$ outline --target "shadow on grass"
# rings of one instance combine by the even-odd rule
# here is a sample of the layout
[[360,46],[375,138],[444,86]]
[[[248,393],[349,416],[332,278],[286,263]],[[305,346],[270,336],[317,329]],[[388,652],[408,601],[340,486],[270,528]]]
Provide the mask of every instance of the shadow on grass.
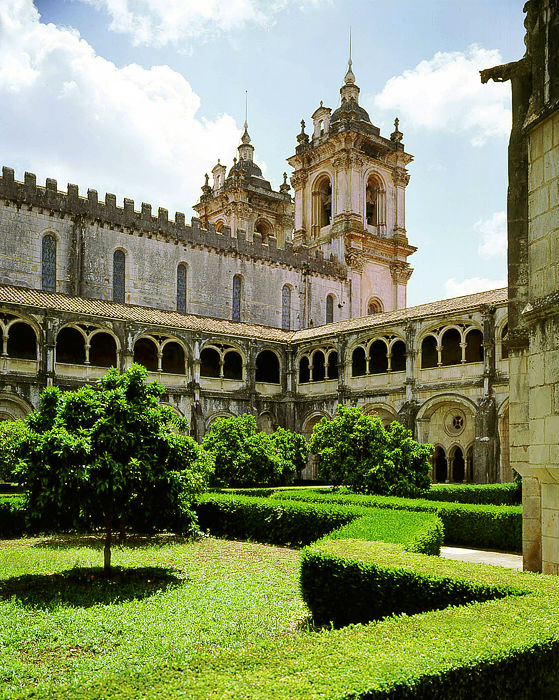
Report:
[[[70,549],[84,547],[101,550],[104,548],[104,535],[68,533],[64,534],[50,535],[38,538],[31,542],[31,546],[56,549]],[[186,537],[172,533],[142,534],[129,534],[123,540],[119,539],[118,533],[115,533],[113,544],[113,551],[122,548],[132,549],[178,543],[182,544],[192,540]]]
[[146,598],[162,590],[177,587],[185,583],[185,578],[180,576],[178,570],[160,567],[125,568],[121,567],[112,567],[111,577],[107,577],[101,567],[83,567],[50,574],[32,574],[14,577],[0,581],[0,600],[10,600],[14,598],[26,606],[46,608],[59,605],[84,608],[99,604],[111,604]]

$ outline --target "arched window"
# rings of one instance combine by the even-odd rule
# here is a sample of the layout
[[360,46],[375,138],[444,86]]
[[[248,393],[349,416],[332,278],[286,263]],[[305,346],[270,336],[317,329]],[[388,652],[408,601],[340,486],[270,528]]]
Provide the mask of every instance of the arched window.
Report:
[[331,223],[332,213],[332,188],[330,179],[328,175],[324,175],[317,180],[314,186],[312,193],[312,234],[314,238],[319,237],[321,228],[327,226]]
[[256,359],[256,371],[255,380],[258,382],[280,384],[280,367],[277,355],[272,350],[264,350],[259,353]]
[[391,371],[405,371],[406,367],[406,347],[403,341],[397,340],[399,341],[394,342],[391,349]]
[[370,177],[367,183],[366,192],[366,223],[372,226],[376,226],[378,222],[378,192],[379,188],[376,179]]
[[441,446],[436,447],[433,459],[435,482],[442,482],[444,483],[447,479],[447,462],[446,458],[445,451]]
[[242,279],[240,275],[235,275],[233,278],[232,303],[232,321],[241,321],[241,303],[242,283]]
[[322,351],[318,350],[313,354],[312,361],[313,366],[312,373],[312,381],[323,381],[325,378],[325,359],[324,355]]
[[371,315],[382,312],[382,305],[380,301],[376,299],[372,299],[368,302],[367,309],[367,315]]
[[442,365],[449,365],[460,364],[462,359],[461,336],[460,332],[454,328],[449,328],[443,333],[441,341],[442,348],[441,355],[441,359]]
[[113,255],[113,301],[123,303],[125,302],[125,266],[126,268],[125,253],[121,250],[116,250]]
[[183,262],[177,266],[177,282],[176,286],[177,296],[177,311],[181,313],[186,313],[187,301],[187,267]]
[[185,373],[185,357],[183,348],[179,343],[172,341],[167,343],[163,346],[162,353],[162,371],[166,373],[183,374]]
[[327,378],[330,380],[334,379],[338,379],[338,353],[335,351],[333,351],[328,354],[327,367]]
[[90,340],[89,359],[91,365],[106,367],[117,367],[117,353],[116,342],[113,336],[108,333],[100,332],[93,335]]
[[451,458],[452,466],[452,482],[463,482],[465,479],[465,462],[463,452],[460,447],[455,447],[452,454]]
[[282,330],[290,330],[291,322],[291,289],[288,285],[284,285],[282,289]]
[[473,329],[468,332],[466,336],[465,361],[468,362],[479,362],[483,360],[483,335],[481,331],[476,329]]
[[367,181],[365,196],[365,220],[367,225],[373,227],[377,227],[385,224],[385,193],[383,185],[375,175],[371,174]]
[[508,333],[508,322],[503,327],[501,335],[501,359],[508,359],[509,354],[508,351],[507,341]]
[[376,340],[371,345],[369,353],[369,372],[372,374],[382,373],[386,372],[388,367],[387,346],[385,342],[381,340]]
[[267,243],[267,238],[271,235],[273,230],[271,224],[267,221],[263,219],[258,219],[255,224],[255,228],[254,229],[256,233],[260,234],[263,243]]
[[84,364],[86,359],[85,346],[85,340],[83,335],[76,328],[70,327],[65,327],[58,333],[56,341],[56,361],[60,363],[75,364]]
[[429,368],[436,367],[438,363],[437,341],[435,337],[430,334],[423,339],[421,349],[421,368]]
[[225,352],[223,364],[223,377],[227,379],[242,380],[242,357],[238,352],[234,351]]
[[56,292],[56,257],[57,259],[56,249],[57,245],[54,236],[48,234],[43,237],[42,244],[42,290]]
[[365,351],[363,347],[359,346],[355,348],[352,354],[352,376],[364,376],[367,372],[367,364]]
[[24,322],[15,322],[9,328],[9,332],[7,344],[7,355],[12,358],[35,360],[37,359],[37,340],[35,332],[31,326]]
[[155,342],[148,338],[141,338],[134,344],[134,354],[133,358],[134,362],[142,365],[150,371],[158,371],[158,354]]
[[216,222],[216,232],[218,233],[222,233],[224,222],[220,220]]
[[299,383],[306,383],[310,381],[309,357],[303,356],[300,361],[299,366]]
[[200,375],[204,377],[219,378],[220,376],[220,356],[217,350],[210,348],[205,348],[201,351],[200,358],[201,365],[200,370]]
[[334,320],[334,299],[333,295],[328,295],[326,299],[326,323],[332,323]]

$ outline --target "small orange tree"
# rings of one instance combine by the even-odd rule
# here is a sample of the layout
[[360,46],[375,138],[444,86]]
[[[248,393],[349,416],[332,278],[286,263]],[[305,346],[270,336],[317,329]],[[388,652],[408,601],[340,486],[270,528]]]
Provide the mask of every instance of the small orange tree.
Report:
[[412,437],[411,432],[399,423],[395,422],[385,429],[379,417],[366,415],[358,408],[340,406],[334,419],[323,418],[314,428],[310,441],[310,450],[319,457],[319,477],[336,485],[344,485],[357,492],[381,495],[406,496],[417,496],[430,487],[430,459],[434,450],[433,445],[417,443]]
[[193,504],[195,495],[205,490],[211,470],[211,459],[192,438],[176,432],[176,428],[186,429],[186,421],[177,419],[171,409],[160,404],[164,388],[156,382],[146,383],[147,369],[133,364],[122,376],[113,367],[94,387],[86,386],[75,392],[62,392],[56,387],[47,389],[42,395],[39,409],[28,417],[29,433],[22,439],[19,478],[27,489],[27,509],[30,520],[55,527],[75,521],[103,527],[105,532],[104,569],[110,573],[112,532],[117,524],[122,530],[139,511],[148,527],[174,523],[176,528],[187,533],[197,525]]

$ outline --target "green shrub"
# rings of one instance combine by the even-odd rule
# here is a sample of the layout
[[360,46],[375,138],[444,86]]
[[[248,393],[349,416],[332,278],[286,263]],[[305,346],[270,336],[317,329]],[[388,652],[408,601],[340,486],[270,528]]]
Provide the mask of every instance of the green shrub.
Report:
[[445,544],[512,551],[522,551],[522,511],[520,506],[500,506],[459,504],[431,501],[423,499],[411,499],[318,491],[294,491],[273,493],[272,499],[279,498],[283,500],[305,501],[311,503],[328,503],[435,513],[440,517],[443,523]]
[[333,542],[327,538],[303,550],[301,566],[301,587],[304,599],[310,609],[315,622],[322,625],[332,623],[336,626],[369,621],[396,614],[415,614],[419,612],[493,599],[519,593],[510,587],[495,585],[488,582],[483,584],[454,576],[439,574],[438,560],[429,563],[428,572],[420,571],[414,559],[408,560],[398,545],[388,545],[383,542],[361,542],[347,539],[342,542]]
[[203,438],[202,446],[215,463],[215,470],[212,477],[212,485],[219,487],[237,487],[277,485],[292,483],[297,467],[293,460],[298,460],[302,446],[288,435],[288,430],[274,437],[259,430],[253,415],[245,414],[237,417],[219,418],[213,423],[210,430]]
[[0,421],[0,482],[9,481],[13,481],[20,457],[20,446],[21,442],[26,436],[29,429],[23,421],[15,420],[17,421]]
[[403,496],[418,495],[430,487],[429,472],[433,446],[420,444],[413,440],[411,432],[395,421],[385,429],[379,417],[366,415],[358,408],[340,406],[334,419],[323,418],[314,428],[310,443],[311,452],[319,456],[319,477],[333,484],[349,486],[355,492]]
[[26,527],[24,501],[21,495],[13,494],[15,495],[4,495],[0,496],[0,538],[6,538],[19,537],[25,533]]
[[330,504],[311,504],[226,494],[206,494],[200,498],[197,510],[200,527],[208,530],[214,535],[239,539],[250,539],[267,543],[299,546],[308,544],[322,537],[347,537],[349,532],[353,538],[376,539],[400,544],[409,550],[435,554],[439,553],[443,537],[442,526],[438,517],[432,515],[398,512],[350,506],[338,506]]
[[515,483],[505,483],[501,484],[433,484],[430,490],[421,495],[422,499],[447,502],[494,505],[519,505],[521,501],[521,487]]

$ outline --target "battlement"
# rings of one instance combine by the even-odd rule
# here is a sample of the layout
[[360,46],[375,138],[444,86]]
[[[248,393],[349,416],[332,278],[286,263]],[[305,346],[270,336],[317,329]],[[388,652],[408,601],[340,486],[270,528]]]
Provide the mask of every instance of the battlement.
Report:
[[153,236],[160,235],[186,244],[206,246],[224,252],[235,252],[241,255],[295,268],[305,268],[314,273],[343,278],[347,277],[347,268],[333,256],[326,260],[320,250],[313,254],[306,246],[295,251],[291,242],[286,242],[283,248],[278,247],[276,238],[270,236],[264,244],[260,235],[255,233],[252,241],[247,240],[245,231],[239,229],[233,234],[230,227],[224,226],[221,232],[217,232],[214,224],[209,224],[208,229],[202,229],[200,219],[193,217],[190,224],[186,224],[184,212],[176,212],[174,219],[169,219],[168,209],[159,207],[155,216],[152,212],[152,204],[142,203],[139,212],[135,208],[134,199],[124,198],[122,207],[117,206],[116,195],[106,193],[104,199],[100,201],[97,190],[87,189],[87,197],[80,195],[78,185],[67,184],[67,191],[59,191],[56,179],[46,178],[45,186],[37,185],[36,174],[26,172],[23,182],[16,180],[13,168],[3,167],[0,179],[0,198],[14,203],[18,206],[36,207],[72,217],[79,217],[111,227],[123,227],[140,236]]

